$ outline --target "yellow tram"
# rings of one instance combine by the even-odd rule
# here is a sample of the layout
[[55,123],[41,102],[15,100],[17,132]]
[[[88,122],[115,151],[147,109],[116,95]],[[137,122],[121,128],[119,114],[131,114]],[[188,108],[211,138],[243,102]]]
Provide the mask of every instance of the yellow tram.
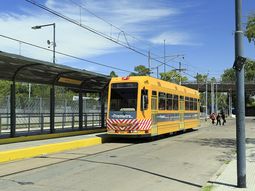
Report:
[[147,76],[132,76],[128,77],[123,77],[113,78],[109,84],[108,99],[107,124],[107,131],[109,135],[124,136],[143,136],[148,137],[194,128],[200,126],[200,121],[199,119],[200,111],[199,92],[195,90],[182,86]]

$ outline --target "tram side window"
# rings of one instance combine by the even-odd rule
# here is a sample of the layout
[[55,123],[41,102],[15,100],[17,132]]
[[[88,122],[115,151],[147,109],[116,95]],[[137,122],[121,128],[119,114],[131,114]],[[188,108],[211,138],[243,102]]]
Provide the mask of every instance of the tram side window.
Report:
[[180,110],[184,110],[184,96],[180,96]]
[[166,102],[167,105],[166,106],[167,110],[173,110],[173,95],[171,94],[167,94],[167,104]]
[[157,110],[157,92],[156,91],[152,91],[151,104],[151,109],[153,110]]
[[142,89],[141,92],[141,108],[142,112],[143,110],[147,110],[148,108],[148,90],[146,89]]
[[185,97],[185,110],[190,110],[190,98],[189,97]]
[[197,109],[197,105],[198,103],[196,97],[194,100],[194,108],[195,112]]
[[166,106],[166,94],[162,92],[159,92],[159,101],[158,106],[159,110],[165,110]]
[[174,95],[173,98],[173,110],[178,110],[179,109],[178,106],[179,99],[178,95]]
[[194,99],[192,98],[190,98],[190,110],[194,110]]

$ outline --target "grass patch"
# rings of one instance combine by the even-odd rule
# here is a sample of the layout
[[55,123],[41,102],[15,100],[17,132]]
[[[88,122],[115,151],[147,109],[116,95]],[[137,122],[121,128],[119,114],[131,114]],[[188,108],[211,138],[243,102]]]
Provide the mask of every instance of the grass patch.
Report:
[[212,191],[212,190],[214,186],[212,185],[207,185],[201,189],[203,190],[201,191]]

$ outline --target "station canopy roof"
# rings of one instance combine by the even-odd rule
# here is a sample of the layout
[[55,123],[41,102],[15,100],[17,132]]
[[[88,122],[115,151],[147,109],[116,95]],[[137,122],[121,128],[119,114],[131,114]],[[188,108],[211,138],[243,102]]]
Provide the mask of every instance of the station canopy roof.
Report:
[[76,69],[71,67],[66,66],[43,61],[29,58],[14,54],[7,53],[0,51],[0,79],[4,80],[8,80],[22,82],[53,85],[68,87],[70,88],[81,89],[85,91],[100,91],[104,90],[107,86],[110,80],[110,76],[103,75],[85,70]]

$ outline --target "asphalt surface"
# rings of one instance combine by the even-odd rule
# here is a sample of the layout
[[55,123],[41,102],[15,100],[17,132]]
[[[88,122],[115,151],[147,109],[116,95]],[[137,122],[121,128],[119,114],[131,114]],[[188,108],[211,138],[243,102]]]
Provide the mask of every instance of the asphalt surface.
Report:
[[[94,146],[51,155],[42,156],[30,159],[1,164],[0,167],[0,177],[1,191],[35,191],[61,191],[65,190],[80,191],[120,191],[153,191],[157,190],[164,191],[192,191],[201,190],[202,188],[218,170],[223,165],[231,160],[235,154],[235,120],[228,120],[226,126],[208,126],[195,131],[189,132],[182,134],[165,137],[154,141],[116,140],[110,143]],[[254,119],[246,119],[246,126],[247,137],[254,139],[255,131],[253,127]]]

